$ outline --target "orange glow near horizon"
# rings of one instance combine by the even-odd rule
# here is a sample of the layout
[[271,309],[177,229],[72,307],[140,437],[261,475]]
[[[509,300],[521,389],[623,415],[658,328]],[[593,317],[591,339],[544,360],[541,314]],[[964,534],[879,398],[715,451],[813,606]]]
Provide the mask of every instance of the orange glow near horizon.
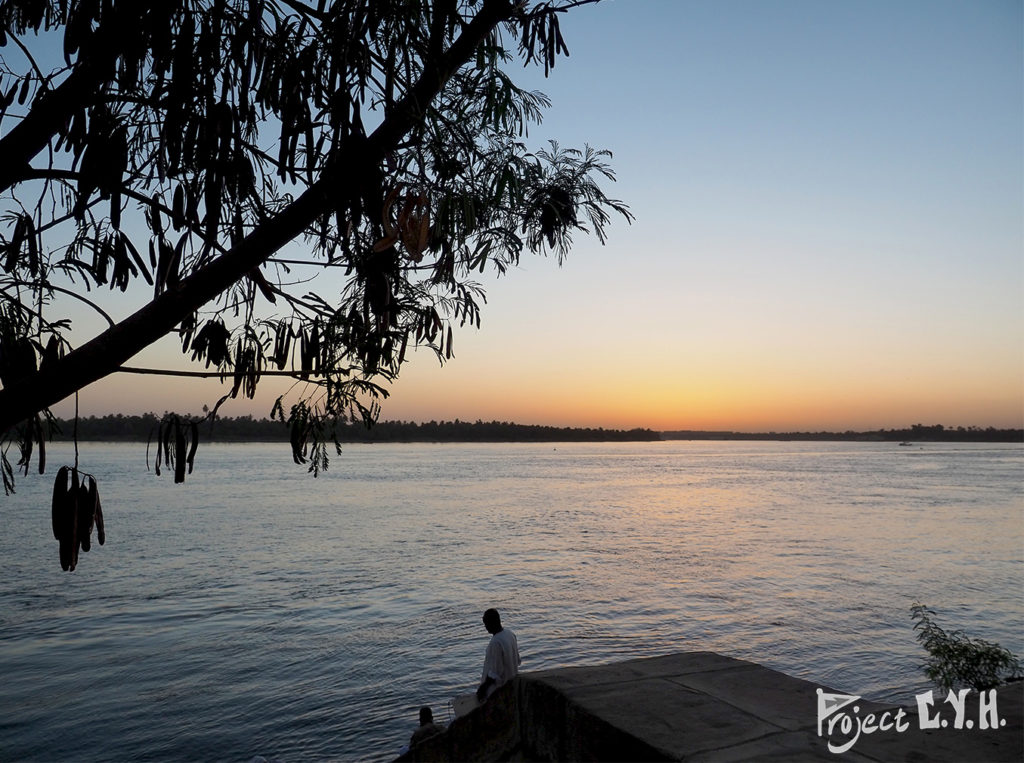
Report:
[[[671,381],[651,379],[595,379],[576,381],[565,378],[546,387],[512,382],[468,384],[448,368],[422,372],[414,379],[403,379],[383,405],[381,420],[411,420],[511,421],[522,424],[618,429],[689,430],[759,432],[876,430],[908,427],[915,423],[1006,428],[1024,428],[1020,395],[1008,389],[966,402],[942,387],[887,390],[867,384],[838,388],[824,385],[788,387],[753,378],[725,383],[712,380]],[[171,383],[146,377],[116,375],[80,393],[81,415],[129,414],[174,412],[198,414],[204,405],[212,407],[227,390],[214,380]],[[269,379],[255,400],[230,400],[221,409],[221,415],[267,417],[276,395],[285,391],[285,385]],[[72,416],[75,407],[70,399],[56,407],[57,416]]]
[[[427,353],[416,353],[382,407],[381,419],[425,422],[433,420],[492,421],[589,428],[761,432],[876,430],[908,427],[914,424],[1016,428],[1024,427],[1024,386],[1012,365],[1001,369],[999,378],[955,362],[935,361],[914,366],[826,355],[759,351],[755,346],[727,354],[700,350],[641,364],[636,361],[637,352],[620,354],[618,365],[586,346],[564,351],[561,358],[531,356],[522,333],[511,334],[501,324],[492,330],[464,331],[456,358],[442,367]],[[212,407],[229,389],[214,379],[200,380],[116,374],[82,391],[79,402],[81,415],[158,413],[199,414],[204,406]],[[288,391],[291,381],[266,377],[255,400],[229,400],[221,409],[221,415],[267,417],[276,397]],[[175,367],[177,347],[170,344],[133,360],[132,365]],[[56,406],[57,416],[74,415],[73,399]]]
[[[876,430],[908,427],[914,424],[1016,428],[1024,427],[1024,378],[1012,355],[1000,364],[964,363],[962,354],[930,352],[930,357],[911,363],[897,362],[895,349],[884,353],[842,351],[821,343],[813,351],[770,341],[752,329],[725,335],[721,345],[698,346],[696,331],[681,332],[676,353],[661,353],[651,344],[603,327],[599,335],[624,349],[612,357],[587,334],[554,350],[544,324],[523,328],[500,313],[515,300],[490,305],[497,320],[478,331],[466,329],[456,335],[456,357],[441,368],[431,354],[417,351],[382,406],[381,419],[425,422],[433,420],[494,421],[589,428],[761,432]],[[116,374],[80,392],[81,415],[163,413],[200,414],[204,405],[212,408],[229,389],[214,379],[188,379]],[[267,417],[276,397],[287,392],[292,381],[269,377],[262,380],[256,400],[230,400],[220,409],[223,416]],[[171,339],[133,360],[131,365],[165,368],[180,367],[180,347]],[[74,415],[73,399],[54,407],[58,416]],[[670,338],[656,337],[655,341],[667,346]]]

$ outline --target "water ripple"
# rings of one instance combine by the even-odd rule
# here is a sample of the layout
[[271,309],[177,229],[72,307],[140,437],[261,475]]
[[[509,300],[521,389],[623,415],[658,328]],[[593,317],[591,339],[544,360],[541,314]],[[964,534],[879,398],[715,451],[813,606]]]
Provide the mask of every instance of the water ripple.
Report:
[[442,717],[448,697],[475,687],[487,636],[479,622],[482,609],[496,605],[519,635],[525,670],[706,649],[752,660],[836,688],[888,701],[906,700],[924,684],[907,607],[917,598],[940,610],[943,624],[1023,651],[1024,529],[1021,522],[1024,450],[1017,446],[937,446],[907,454],[883,443],[731,443],[572,444],[568,445],[350,446],[325,477],[312,481],[275,446],[210,446],[186,489],[125,467],[138,453],[135,446],[88,446],[91,472],[114,475],[101,484],[110,540],[83,557],[75,574],[61,573],[49,526],[47,480],[26,478],[4,506],[7,532],[0,537],[4,574],[0,580],[0,751],[10,760],[248,760],[257,755],[285,760],[386,760],[406,742],[421,704],[432,704]]

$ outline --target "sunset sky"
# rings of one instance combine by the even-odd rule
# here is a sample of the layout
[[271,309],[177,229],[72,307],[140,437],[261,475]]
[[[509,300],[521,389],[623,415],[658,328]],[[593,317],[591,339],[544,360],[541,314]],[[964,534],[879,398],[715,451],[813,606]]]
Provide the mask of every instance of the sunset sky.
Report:
[[[566,264],[531,258],[501,279],[481,277],[489,298],[480,332],[465,328],[455,339],[455,358],[442,368],[425,352],[417,353],[383,408],[383,420],[495,419],[540,424],[666,429],[795,430],[892,428],[915,423],[1015,427],[1024,422],[1024,212],[1022,154],[1022,4],[1009,1],[854,2],[705,0],[608,0],[567,13],[561,25],[572,56],[558,62],[549,79],[525,69],[522,81],[548,94],[555,104],[528,142],[539,149],[549,137],[568,147],[587,144],[612,150],[619,182],[605,189],[631,206],[636,223],[614,222],[607,246],[581,236]],[[81,413],[197,411],[220,395],[216,384],[119,375],[82,392]],[[225,405],[224,415],[266,415],[280,386],[268,382],[257,401]],[[155,349],[132,362],[136,365],[182,365]]]

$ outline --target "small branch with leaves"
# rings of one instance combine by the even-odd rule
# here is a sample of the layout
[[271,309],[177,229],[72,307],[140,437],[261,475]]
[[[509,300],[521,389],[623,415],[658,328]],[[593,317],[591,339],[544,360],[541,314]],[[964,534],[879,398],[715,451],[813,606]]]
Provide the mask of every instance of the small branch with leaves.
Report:
[[947,691],[960,687],[965,687],[980,691],[992,689],[1010,679],[1021,677],[1021,662],[1013,653],[996,643],[969,637],[961,630],[946,631],[934,621],[935,613],[920,603],[914,603],[910,610],[918,640],[929,655],[923,666],[924,674],[941,689]]

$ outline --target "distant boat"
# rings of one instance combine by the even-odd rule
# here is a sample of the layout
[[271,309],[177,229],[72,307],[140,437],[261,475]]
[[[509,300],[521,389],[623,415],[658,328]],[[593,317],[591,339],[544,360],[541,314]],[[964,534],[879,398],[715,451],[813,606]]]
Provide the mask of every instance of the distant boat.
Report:
[[912,446],[912,443],[907,441],[905,441],[899,443],[899,446]]

